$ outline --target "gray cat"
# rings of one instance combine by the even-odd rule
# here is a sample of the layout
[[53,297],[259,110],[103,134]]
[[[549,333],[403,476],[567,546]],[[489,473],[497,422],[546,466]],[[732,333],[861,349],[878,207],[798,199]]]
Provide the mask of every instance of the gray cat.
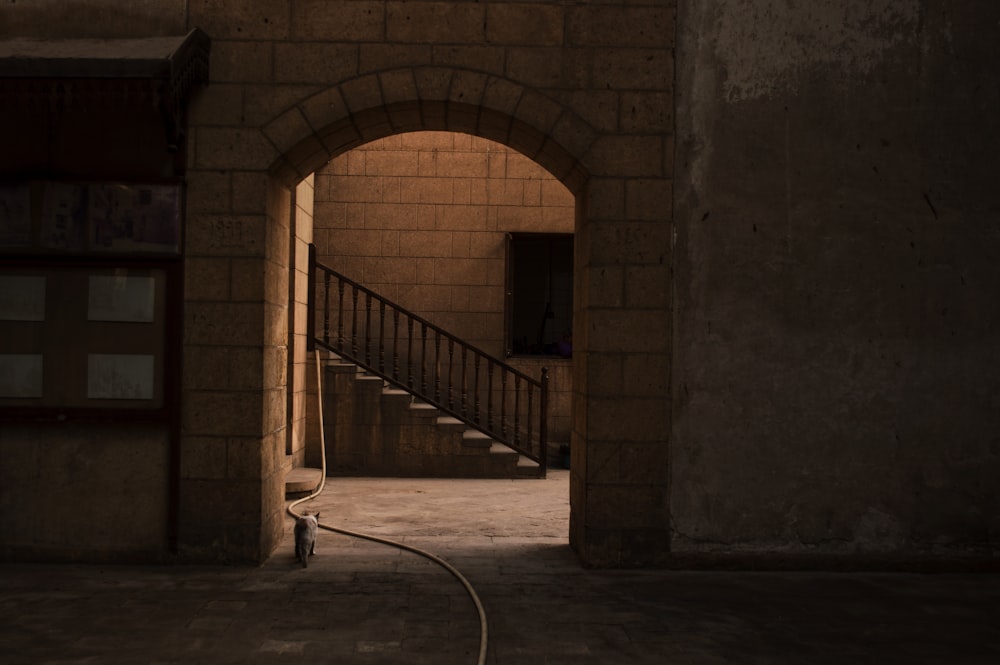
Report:
[[319,512],[314,515],[307,515],[297,518],[294,529],[296,559],[300,561],[304,569],[308,564],[308,557],[315,554],[315,545],[317,533]]

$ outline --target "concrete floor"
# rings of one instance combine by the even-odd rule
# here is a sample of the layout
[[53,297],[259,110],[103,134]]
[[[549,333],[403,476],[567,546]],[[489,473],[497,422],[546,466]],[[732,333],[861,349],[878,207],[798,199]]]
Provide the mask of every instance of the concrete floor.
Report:
[[[433,552],[457,567],[474,585],[488,614],[490,643],[486,662],[494,665],[543,664],[588,664],[844,663],[1000,664],[1000,576],[941,574],[753,573],[584,570],[567,545],[568,472],[556,470],[545,480],[330,479],[322,496],[298,508],[321,513],[322,522],[393,539]],[[259,568],[53,565],[8,564],[0,566],[0,663],[12,665],[50,663],[201,663],[476,664],[479,646],[479,619],[469,595],[450,573],[408,551],[321,531],[317,553],[306,570],[294,562],[290,522],[283,545],[265,565]]]

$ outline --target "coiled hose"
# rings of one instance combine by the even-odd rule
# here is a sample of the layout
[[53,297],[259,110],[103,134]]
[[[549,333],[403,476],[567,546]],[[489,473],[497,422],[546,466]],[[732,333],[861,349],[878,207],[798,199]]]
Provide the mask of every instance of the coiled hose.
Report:
[[[442,567],[450,573],[462,584],[476,608],[480,621],[480,644],[477,665],[485,665],[488,646],[488,624],[484,606],[471,584],[464,575],[453,566],[439,557],[422,549],[392,540],[327,525],[321,522],[317,525],[322,529],[356,538],[372,541],[405,550],[426,558]],[[295,511],[296,506],[319,495],[325,487],[326,471],[326,455],[323,417],[322,362],[320,351],[316,349],[315,354],[317,385],[319,424],[321,446],[322,472],[320,484],[314,492],[289,504],[286,511],[295,519],[304,516]]]

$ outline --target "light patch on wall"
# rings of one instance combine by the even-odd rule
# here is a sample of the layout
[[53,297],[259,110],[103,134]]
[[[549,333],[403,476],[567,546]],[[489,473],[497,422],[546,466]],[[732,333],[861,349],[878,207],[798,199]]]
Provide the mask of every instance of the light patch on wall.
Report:
[[39,354],[0,354],[0,397],[17,398],[37,398],[42,396],[43,386],[43,356]]
[[152,399],[154,395],[154,357],[150,355],[110,354],[88,354],[88,376],[87,397],[91,399]]
[[153,277],[139,276],[128,276],[126,270],[120,270],[114,276],[89,275],[88,304],[88,319],[92,321],[152,322],[154,318],[155,292],[155,281]]
[[0,320],[15,321],[45,321],[45,277],[41,276],[17,275],[1,275],[0,280]]
[[872,0],[863,3],[840,0],[821,0],[804,3],[791,3],[785,0],[742,1],[723,3],[716,44],[716,55],[727,73],[722,84],[725,99],[730,102],[752,100],[795,89],[801,73],[816,66],[827,66],[839,69],[848,75],[869,73],[882,59],[886,51],[908,38],[914,38],[920,22],[920,3],[916,0]]

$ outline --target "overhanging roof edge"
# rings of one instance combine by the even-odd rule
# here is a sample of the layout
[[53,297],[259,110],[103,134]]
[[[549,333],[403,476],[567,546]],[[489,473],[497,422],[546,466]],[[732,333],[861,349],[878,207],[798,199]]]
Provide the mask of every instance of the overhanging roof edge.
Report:
[[43,40],[20,38],[0,40],[0,79],[159,79],[169,83],[175,94],[182,93],[192,84],[206,82],[208,78],[210,39],[202,30],[195,28],[184,36],[119,39]]

